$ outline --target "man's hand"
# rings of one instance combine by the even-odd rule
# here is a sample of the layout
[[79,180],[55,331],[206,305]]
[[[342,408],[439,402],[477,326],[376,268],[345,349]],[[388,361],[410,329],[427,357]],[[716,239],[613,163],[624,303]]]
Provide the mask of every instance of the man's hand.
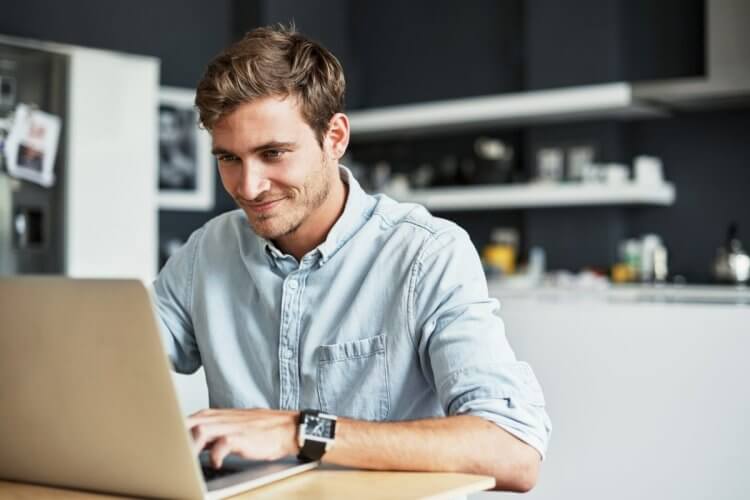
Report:
[[296,440],[297,412],[262,409],[225,409],[217,410],[207,409],[198,412],[188,417],[187,423],[194,441],[194,450],[196,454],[205,449],[209,449],[213,467],[219,468],[228,454],[232,453],[246,459],[259,460],[275,460],[291,454],[297,454],[299,450]]

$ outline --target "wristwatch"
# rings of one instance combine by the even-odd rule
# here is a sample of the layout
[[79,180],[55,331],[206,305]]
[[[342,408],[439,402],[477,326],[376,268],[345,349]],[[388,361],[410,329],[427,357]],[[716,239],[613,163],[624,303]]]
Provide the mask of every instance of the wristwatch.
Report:
[[314,410],[307,409],[300,412],[298,423],[299,424],[297,437],[300,450],[297,458],[304,461],[315,461],[320,459],[333,445],[335,437],[335,430],[337,417]]

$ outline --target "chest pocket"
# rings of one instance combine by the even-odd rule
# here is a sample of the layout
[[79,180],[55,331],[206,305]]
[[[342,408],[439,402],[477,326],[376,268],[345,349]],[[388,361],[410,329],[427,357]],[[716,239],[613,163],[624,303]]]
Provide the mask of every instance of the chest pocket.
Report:
[[390,401],[386,352],[386,335],[382,334],[374,337],[332,345],[322,345],[317,348],[318,365],[317,372],[317,389],[321,410],[335,415],[367,420],[383,420],[388,417]]

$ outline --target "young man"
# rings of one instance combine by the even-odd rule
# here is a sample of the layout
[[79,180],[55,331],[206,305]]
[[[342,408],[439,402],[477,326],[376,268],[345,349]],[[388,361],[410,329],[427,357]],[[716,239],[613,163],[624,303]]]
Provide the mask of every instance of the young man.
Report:
[[223,185],[241,209],[217,217],[195,232],[184,247],[170,259],[155,282],[156,302],[174,369],[185,374],[205,367],[211,407],[188,418],[197,450],[209,448],[215,467],[230,453],[253,459],[274,459],[290,454],[348,466],[374,469],[469,472],[495,476],[498,488],[525,492],[534,486],[551,430],[541,390],[528,364],[517,361],[505,338],[503,323],[494,313],[499,305],[489,297],[480,261],[467,233],[451,222],[433,217],[424,208],[365,193],[346,168],[338,164],[349,143],[349,122],[343,111],[344,75],[333,54],[288,28],[258,28],[214,58],[198,86],[196,101],[202,124],[210,131]]

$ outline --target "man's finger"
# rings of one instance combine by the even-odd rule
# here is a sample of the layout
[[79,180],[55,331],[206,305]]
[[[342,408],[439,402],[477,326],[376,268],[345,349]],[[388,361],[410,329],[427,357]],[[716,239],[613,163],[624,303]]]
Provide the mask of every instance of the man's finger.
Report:
[[225,435],[215,440],[211,446],[210,455],[213,467],[217,469],[221,467],[226,456],[236,450],[233,449],[233,444],[235,441],[236,435]]
[[241,425],[234,423],[223,423],[219,424],[209,423],[200,423],[192,427],[190,431],[193,438],[194,450],[196,454],[202,450],[210,443],[223,436],[236,433],[241,429]]

